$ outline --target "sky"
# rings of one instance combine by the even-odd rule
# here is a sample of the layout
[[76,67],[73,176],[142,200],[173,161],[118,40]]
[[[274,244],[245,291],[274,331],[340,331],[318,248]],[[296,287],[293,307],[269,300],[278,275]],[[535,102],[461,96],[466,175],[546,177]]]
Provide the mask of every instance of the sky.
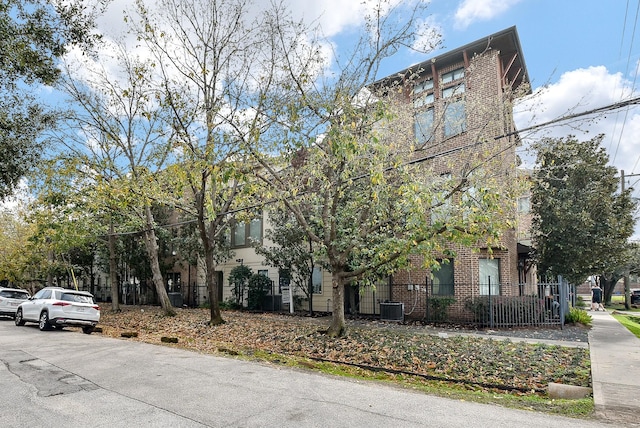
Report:
[[[431,0],[423,21],[441,35],[441,49],[425,54],[409,50],[401,51],[383,63],[382,77],[510,27],[516,27],[528,73],[535,96],[518,104],[515,110],[516,123],[519,129],[546,122],[568,114],[586,111],[640,96],[637,80],[638,63],[640,58],[640,35],[636,29],[640,7],[640,0]],[[593,120],[574,125],[543,128],[529,138],[574,135],[581,140],[604,134],[602,145],[608,152],[611,165],[626,174],[625,186],[634,188],[633,196],[640,199],[640,143],[635,138],[640,135],[640,108],[631,107],[610,112]],[[284,0],[295,15],[319,23],[339,52],[343,41],[348,40],[363,23],[363,0]],[[98,22],[100,30],[108,37],[117,37],[124,28],[122,10],[131,6],[131,0],[114,0]],[[532,166],[532,158],[524,146],[520,153],[526,166]],[[390,0],[396,3],[402,1],[409,3],[424,0]],[[634,237],[640,239],[640,225]],[[258,5],[265,0],[255,0]]]
[[[640,56],[640,29],[636,29],[640,7],[640,0],[432,0],[429,5],[427,23],[439,31],[443,43],[439,50],[426,54],[411,52],[401,52],[384,63],[384,74],[391,74],[440,54],[457,48],[513,26],[517,29],[524,59],[535,96],[518,104],[515,109],[516,126],[520,129],[547,122],[566,115],[583,112],[639,97],[637,75]],[[524,136],[528,138],[576,136],[579,140],[585,140],[604,133],[602,145],[609,155],[611,165],[625,174],[625,188],[634,188],[633,197],[640,198],[640,106],[614,110],[598,117],[586,116],[589,120],[567,126],[546,127]],[[337,39],[362,22],[358,22],[356,10],[360,0],[290,0],[311,15],[324,6],[324,11],[320,19],[326,31],[329,27]],[[533,158],[525,146],[519,152],[526,166],[533,166]],[[632,238],[640,240],[640,224]],[[640,217],[640,208],[635,214]]]
[[[513,26],[517,29],[532,88],[536,97],[515,107],[515,118],[519,129],[546,122],[568,114],[583,112],[640,96],[637,79],[638,62],[640,58],[640,30],[636,30],[640,0],[455,0],[433,0],[430,5],[431,22],[439,27],[443,46],[439,51],[426,55],[405,54],[406,60],[398,57],[398,64],[386,64],[390,73],[435,55],[451,50]],[[627,176],[626,187],[638,187],[633,196],[640,198],[640,174],[640,155],[640,141],[635,140],[640,134],[640,108],[618,109],[595,121],[581,123],[579,127],[559,127],[547,128],[530,137],[574,135],[582,140],[605,134],[602,145],[608,152],[611,164]],[[528,167],[533,161],[522,152]]]
[[[640,8],[639,0],[430,0],[424,21],[441,35],[441,49],[426,54],[405,50],[384,61],[380,78],[437,55],[457,48],[513,26],[517,29],[534,96],[516,106],[515,117],[518,128],[522,129],[567,115],[610,105],[639,96],[637,74],[640,51],[640,30],[636,30]],[[532,138],[573,135],[582,141],[604,133],[603,145],[609,154],[611,165],[626,174],[625,186],[635,188],[633,196],[640,199],[640,145],[635,136],[640,134],[640,107],[614,110],[605,116],[573,126],[555,126],[522,136]],[[363,0],[284,0],[295,15],[318,23],[339,52],[342,42],[348,40],[363,23]],[[122,11],[131,5],[130,0],[112,0],[111,6],[99,22],[100,28],[107,34],[118,34],[124,27]],[[533,166],[534,159],[525,147],[519,151],[525,166]],[[391,0],[392,3],[402,2],[409,3],[425,0]],[[265,0],[256,0],[257,6]]]

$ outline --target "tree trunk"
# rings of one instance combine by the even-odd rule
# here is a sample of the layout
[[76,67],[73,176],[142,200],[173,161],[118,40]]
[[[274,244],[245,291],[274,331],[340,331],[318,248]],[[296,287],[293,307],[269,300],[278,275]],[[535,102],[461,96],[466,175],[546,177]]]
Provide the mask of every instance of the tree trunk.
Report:
[[[197,223],[201,241],[204,248],[205,256],[205,278],[209,296],[210,312],[210,325],[219,325],[225,323],[221,315],[220,304],[218,299],[219,289],[222,285],[218,283],[218,280],[215,269],[214,246],[213,237],[210,237],[208,233],[207,222],[205,214],[205,202],[204,191],[194,191],[197,213]],[[213,228],[213,223],[208,226]],[[206,187],[203,184],[203,189]]]
[[[314,293],[313,291],[313,287],[311,287],[308,300],[309,302],[309,307],[308,309],[310,318],[311,316],[312,318],[314,313],[313,308],[313,297]],[[290,303],[293,304],[293,303],[294,302]]]
[[332,305],[333,311],[331,324],[327,332],[328,336],[333,338],[345,336],[347,332],[344,313],[344,286],[335,271],[332,274],[332,286],[333,294],[332,298],[333,300]]
[[146,218],[145,241],[147,253],[149,257],[151,266],[153,282],[161,305],[166,315],[170,316],[174,316],[176,313],[168,297],[167,291],[166,291],[159,264],[158,245],[155,233],[153,217],[151,209],[148,205],[145,209]]
[[603,305],[611,305],[611,299],[615,286],[619,279],[620,278],[616,276],[612,278],[607,278],[601,275],[599,278],[600,280],[600,284],[603,289]]
[[221,315],[220,304],[218,299],[219,289],[222,285],[218,283],[218,278],[216,274],[213,250],[207,246],[210,244],[206,241],[205,257],[207,289],[209,293],[210,311],[210,325],[219,325],[225,323]]
[[48,250],[47,255],[47,259],[49,263],[49,266],[47,274],[46,285],[49,287],[54,286],[52,267],[54,260],[54,254],[53,250]]
[[630,282],[629,273],[630,272],[626,271],[623,277],[624,283],[624,303],[626,311],[631,309],[630,294]]
[[111,306],[113,312],[120,312],[119,301],[119,297],[117,275],[117,266],[116,243],[116,238],[114,232],[113,222],[114,221],[110,220],[110,232],[108,237],[109,257],[109,266],[111,289]]
[[312,268],[307,284],[307,293],[309,305],[309,316],[312,317],[313,315],[313,296],[314,292],[313,287],[313,270]]

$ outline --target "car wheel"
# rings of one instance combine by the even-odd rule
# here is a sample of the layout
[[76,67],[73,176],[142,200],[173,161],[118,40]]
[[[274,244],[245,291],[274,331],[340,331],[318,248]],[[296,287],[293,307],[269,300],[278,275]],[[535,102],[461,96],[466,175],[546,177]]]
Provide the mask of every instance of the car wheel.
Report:
[[39,323],[39,328],[42,332],[43,331],[49,330],[50,326],[49,324],[48,313],[46,312],[42,312],[40,316]]
[[83,333],[87,334],[91,334],[93,332],[94,328],[95,327],[89,326],[84,326],[86,327],[82,327],[82,329]]
[[18,309],[15,316],[14,321],[16,326],[23,326],[25,323],[22,313],[22,309]]

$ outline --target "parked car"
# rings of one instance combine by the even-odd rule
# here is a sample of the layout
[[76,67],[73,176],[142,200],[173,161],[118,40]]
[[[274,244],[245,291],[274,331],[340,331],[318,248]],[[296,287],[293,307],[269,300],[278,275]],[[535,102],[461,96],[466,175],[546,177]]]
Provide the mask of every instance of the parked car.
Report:
[[629,291],[631,291],[630,298],[631,304],[640,304],[640,289],[633,289]]
[[7,316],[15,318],[16,311],[20,303],[26,300],[30,297],[30,293],[28,291],[21,289],[10,288],[0,287],[0,316]]
[[93,295],[89,292],[66,289],[59,287],[46,287],[41,290],[18,306],[15,316],[15,325],[21,326],[28,322],[38,323],[40,331],[48,330],[52,327],[61,328],[68,326],[81,326],[84,333],[90,334],[100,319],[100,308],[94,301]]

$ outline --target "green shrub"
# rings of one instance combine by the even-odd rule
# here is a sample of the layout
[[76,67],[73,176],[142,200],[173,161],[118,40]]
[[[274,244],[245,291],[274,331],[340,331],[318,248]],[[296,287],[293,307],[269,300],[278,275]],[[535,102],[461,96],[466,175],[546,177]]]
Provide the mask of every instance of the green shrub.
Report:
[[241,305],[237,303],[236,304],[235,297],[231,297],[226,300],[221,302],[219,302],[219,305],[220,309],[227,310],[235,310],[242,309],[242,305]]
[[565,317],[565,321],[568,323],[584,324],[583,325],[587,326],[591,325],[592,321],[592,317],[585,310],[575,307],[571,307],[569,313]]
[[456,299],[452,297],[430,297],[428,300],[430,315],[430,319],[436,321],[445,321],[447,318],[447,311],[448,307],[455,303]]
[[247,307],[251,310],[261,310],[264,298],[269,292],[271,288],[271,280],[266,276],[262,274],[254,274],[249,278],[248,285]]
[[474,298],[469,296],[465,298],[464,307],[473,314],[473,320],[475,323],[479,323],[485,320],[488,316],[488,300],[481,298]]
[[248,285],[248,281],[253,274],[251,268],[245,265],[239,265],[232,269],[228,278],[229,283],[232,289],[232,293],[234,298],[234,302],[237,307],[244,307],[245,291]]

